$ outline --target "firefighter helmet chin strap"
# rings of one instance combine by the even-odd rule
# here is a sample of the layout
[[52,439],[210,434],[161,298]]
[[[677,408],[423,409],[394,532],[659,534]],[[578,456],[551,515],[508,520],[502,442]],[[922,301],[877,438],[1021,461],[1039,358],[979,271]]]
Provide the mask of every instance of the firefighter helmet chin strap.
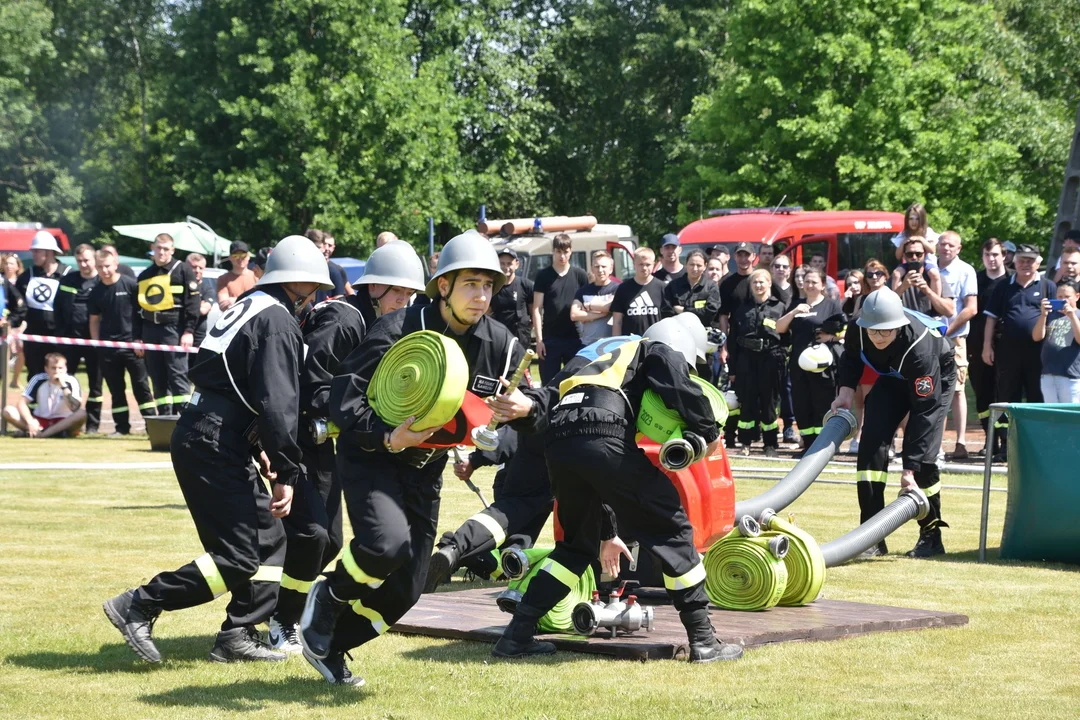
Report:
[[383,297],[387,295],[394,286],[390,285],[385,285],[386,289],[377,297],[372,297],[370,290],[371,285],[366,285],[368,298],[377,317],[381,317],[383,314],[379,303]]
[[442,302],[444,302],[451,316],[455,321],[464,326],[469,327],[473,325],[459,317],[455,311],[450,301],[456,282],[457,274],[459,273],[454,273],[450,280],[450,286],[446,295],[441,297]]
[[283,283],[282,287],[287,290],[289,294],[297,296],[293,303],[292,311],[294,315],[299,315],[300,311],[308,302],[311,297],[317,292],[317,288],[306,295],[302,295],[293,287],[294,283]]

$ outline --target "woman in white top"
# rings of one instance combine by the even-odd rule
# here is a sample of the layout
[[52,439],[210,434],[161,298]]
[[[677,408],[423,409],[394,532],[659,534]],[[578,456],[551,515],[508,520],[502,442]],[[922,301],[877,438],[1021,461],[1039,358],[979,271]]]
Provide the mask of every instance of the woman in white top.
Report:
[[919,236],[924,238],[929,245],[928,254],[924,261],[928,267],[937,267],[936,250],[939,234],[928,226],[927,213],[925,207],[920,203],[912,203],[905,212],[905,228],[891,239],[896,249],[895,256],[898,261],[902,261],[903,247],[904,242],[910,237]]

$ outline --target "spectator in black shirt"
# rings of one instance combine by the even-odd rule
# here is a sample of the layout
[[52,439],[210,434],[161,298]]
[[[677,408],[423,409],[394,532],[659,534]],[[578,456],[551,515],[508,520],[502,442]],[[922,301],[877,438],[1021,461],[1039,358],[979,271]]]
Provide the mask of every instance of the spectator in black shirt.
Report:
[[[1008,280],[1009,274],[1005,268],[1003,244],[996,238],[991,238],[982,244],[983,269],[976,273],[978,293],[976,315],[971,319],[967,348],[969,366],[968,370],[975,396],[977,413],[987,441],[983,449],[973,454],[978,456],[988,452],[993,456],[1006,440],[1005,433],[1006,427],[989,428],[990,405],[993,401],[995,389],[995,370],[993,365],[987,365],[983,360],[984,337],[987,317],[985,313],[996,287],[1002,282]],[[1000,324],[996,328],[1000,336]]]
[[534,284],[526,278],[516,274],[520,264],[518,255],[514,249],[506,247],[499,251],[499,259],[503,272],[507,278],[506,283],[492,299],[490,305],[490,313],[494,319],[506,326],[524,348],[529,347],[531,338],[530,305],[533,298]]
[[664,283],[656,278],[652,272],[655,260],[655,254],[650,248],[640,247],[634,253],[634,262],[635,274],[633,278],[623,281],[617,290],[611,304],[612,324],[612,335],[643,335],[650,326],[660,320],[660,313],[663,302],[663,291]]
[[[90,339],[88,301],[90,293],[99,282],[99,276],[96,267],[94,248],[88,244],[81,244],[75,250],[74,255],[78,269],[77,273],[69,273],[61,279],[56,304],[56,312],[59,319],[59,333],[65,337]],[[62,346],[68,373],[73,375],[77,373],[81,361],[85,361],[88,378],[88,393],[85,398],[86,422],[84,430],[85,434],[97,434],[99,425],[102,399],[102,377],[97,349],[89,346]]]
[[654,277],[662,281],[669,283],[686,274],[686,270],[680,259],[680,242],[678,236],[674,234],[667,234],[662,237],[661,250],[661,260],[660,267],[655,270]]
[[562,233],[553,238],[552,265],[543,269],[537,274],[534,286],[532,314],[536,340],[536,349],[540,362],[540,373],[542,381],[546,384],[582,347],[576,326],[570,317],[570,309],[577,290],[588,282],[588,276],[585,270],[570,265],[572,242],[568,234]]
[[706,327],[710,324],[720,308],[719,287],[705,275],[706,263],[705,252],[696,248],[688,254],[684,268],[685,273],[668,283],[664,289],[661,316],[668,317],[687,312],[696,315]]
[[[141,317],[137,300],[138,284],[136,280],[119,272],[115,254],[103,249],[96,254],[100,280],[91,293],[88,303],[90,335],[93,339],[130,342],[141,333]],[[126,393],[125,370],[131,375],[133,390],[140,411],[153,414],[156,406],[150,387],[142,350],[100,348],[99,359],[103,376],[111,394],[111,410],[117,434],[125,435],[130,432],[130,415]]]
[[334,286],[331,290],[317,290],[313,304],[317,304],[331,297],[337,297],[353,293],[343,268],[329,260],[335,246],[333,237],[327,232],[314,228],[308,228],[304,234],[323,254],[327,261],[330,278]]
[[200,317],[193,335],[193,344],[196,348],[201,345],[206,333],[207,321],[208,316],[213,306],[217,301],[216,281],[204,277],[204,273],[207,263],[206,258],[198,253],[190,253],[186,259],[187,263],[191,266],[199,286],[200,302]]
[[102,245],[100,249],[109,253],[117,260],[117,272],[124,276],[130,277],[134,279],[138,276],[135,272],[129,265],[119,262],[119,254],[115,245],[110,244]]

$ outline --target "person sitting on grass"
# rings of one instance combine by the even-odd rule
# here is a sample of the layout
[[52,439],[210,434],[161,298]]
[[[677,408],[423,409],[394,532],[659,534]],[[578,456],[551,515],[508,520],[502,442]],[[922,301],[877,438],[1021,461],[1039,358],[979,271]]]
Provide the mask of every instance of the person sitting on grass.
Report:
[[74,436],[86,422],[86,410],[82,403],[80,386],[75,377],[67,375],[67,364],[64,355],[54,352],[45,355],[46,372],[37,374],[31,378],[23,394],[17,397],[15,404],[5,407],[3,411],[7,422],[32,438],[40,438]]

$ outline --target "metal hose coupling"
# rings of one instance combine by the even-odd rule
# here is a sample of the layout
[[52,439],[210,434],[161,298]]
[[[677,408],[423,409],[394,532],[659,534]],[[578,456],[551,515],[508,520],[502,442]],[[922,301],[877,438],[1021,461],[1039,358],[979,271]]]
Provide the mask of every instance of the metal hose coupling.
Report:
[[750,515],[744,515],[738,519],[737,527],[738,533],[744,537],[758,537],[761,533],[761,527],[757,521]]
[[512,588],[506,588],[496,598],[496,604],[502,612],[510,614],[514,613],[524,594],[523,592]]
[[[480,427],[474,428],[471,435],[474,446],[483,451],[494,452],[498,447],[499,439],[496,431],[498,423],[493,417],[486,427]],[[505,393],[512,393],[520,384],[536,353],[531,350],[526,350],[519,364],[505,389]]]
[[921,488],[916,487],[904,489],[900,492],[900,496],[909,496],[916,504],[918,508],[917,520],[922,520],[929,514],[930,508],[929,500]]
[[328,419],[322,418],[312,418],[309,427],[311,435],[316,445],[324,444],[327,440],[338,437],[339,433],[339,429],[337,425]]
[[527,575],[532,566],[529,557],[522,548],[514,546],[506,548],[502,552],[500,562],[504,575],[510,580],[519,580]]
[[652,607],[641,605],[635,595],[630,595],[624,603],[619,593],[612,593],[607,604],[599,601],[599,592],[594,591],[592,601],[578,603],[572,611],[572,620],[574,631],[582,635],[592,635],[602,629],[610,632],[610,637],[614,639],[619,631],[628,632],[635,632],[643,628],[647,631],[651,631],[654,623],[654,612]]
[[849,410],[842,408],[835,410],[831,410],[827,412],[823,419],[823,425],[827,424],[832,418],[837,417],[843,418],[849,424],[849,430],[844,439],[849,440],[853,438],[857,435],[859,428],[858,420],[854,414]]

